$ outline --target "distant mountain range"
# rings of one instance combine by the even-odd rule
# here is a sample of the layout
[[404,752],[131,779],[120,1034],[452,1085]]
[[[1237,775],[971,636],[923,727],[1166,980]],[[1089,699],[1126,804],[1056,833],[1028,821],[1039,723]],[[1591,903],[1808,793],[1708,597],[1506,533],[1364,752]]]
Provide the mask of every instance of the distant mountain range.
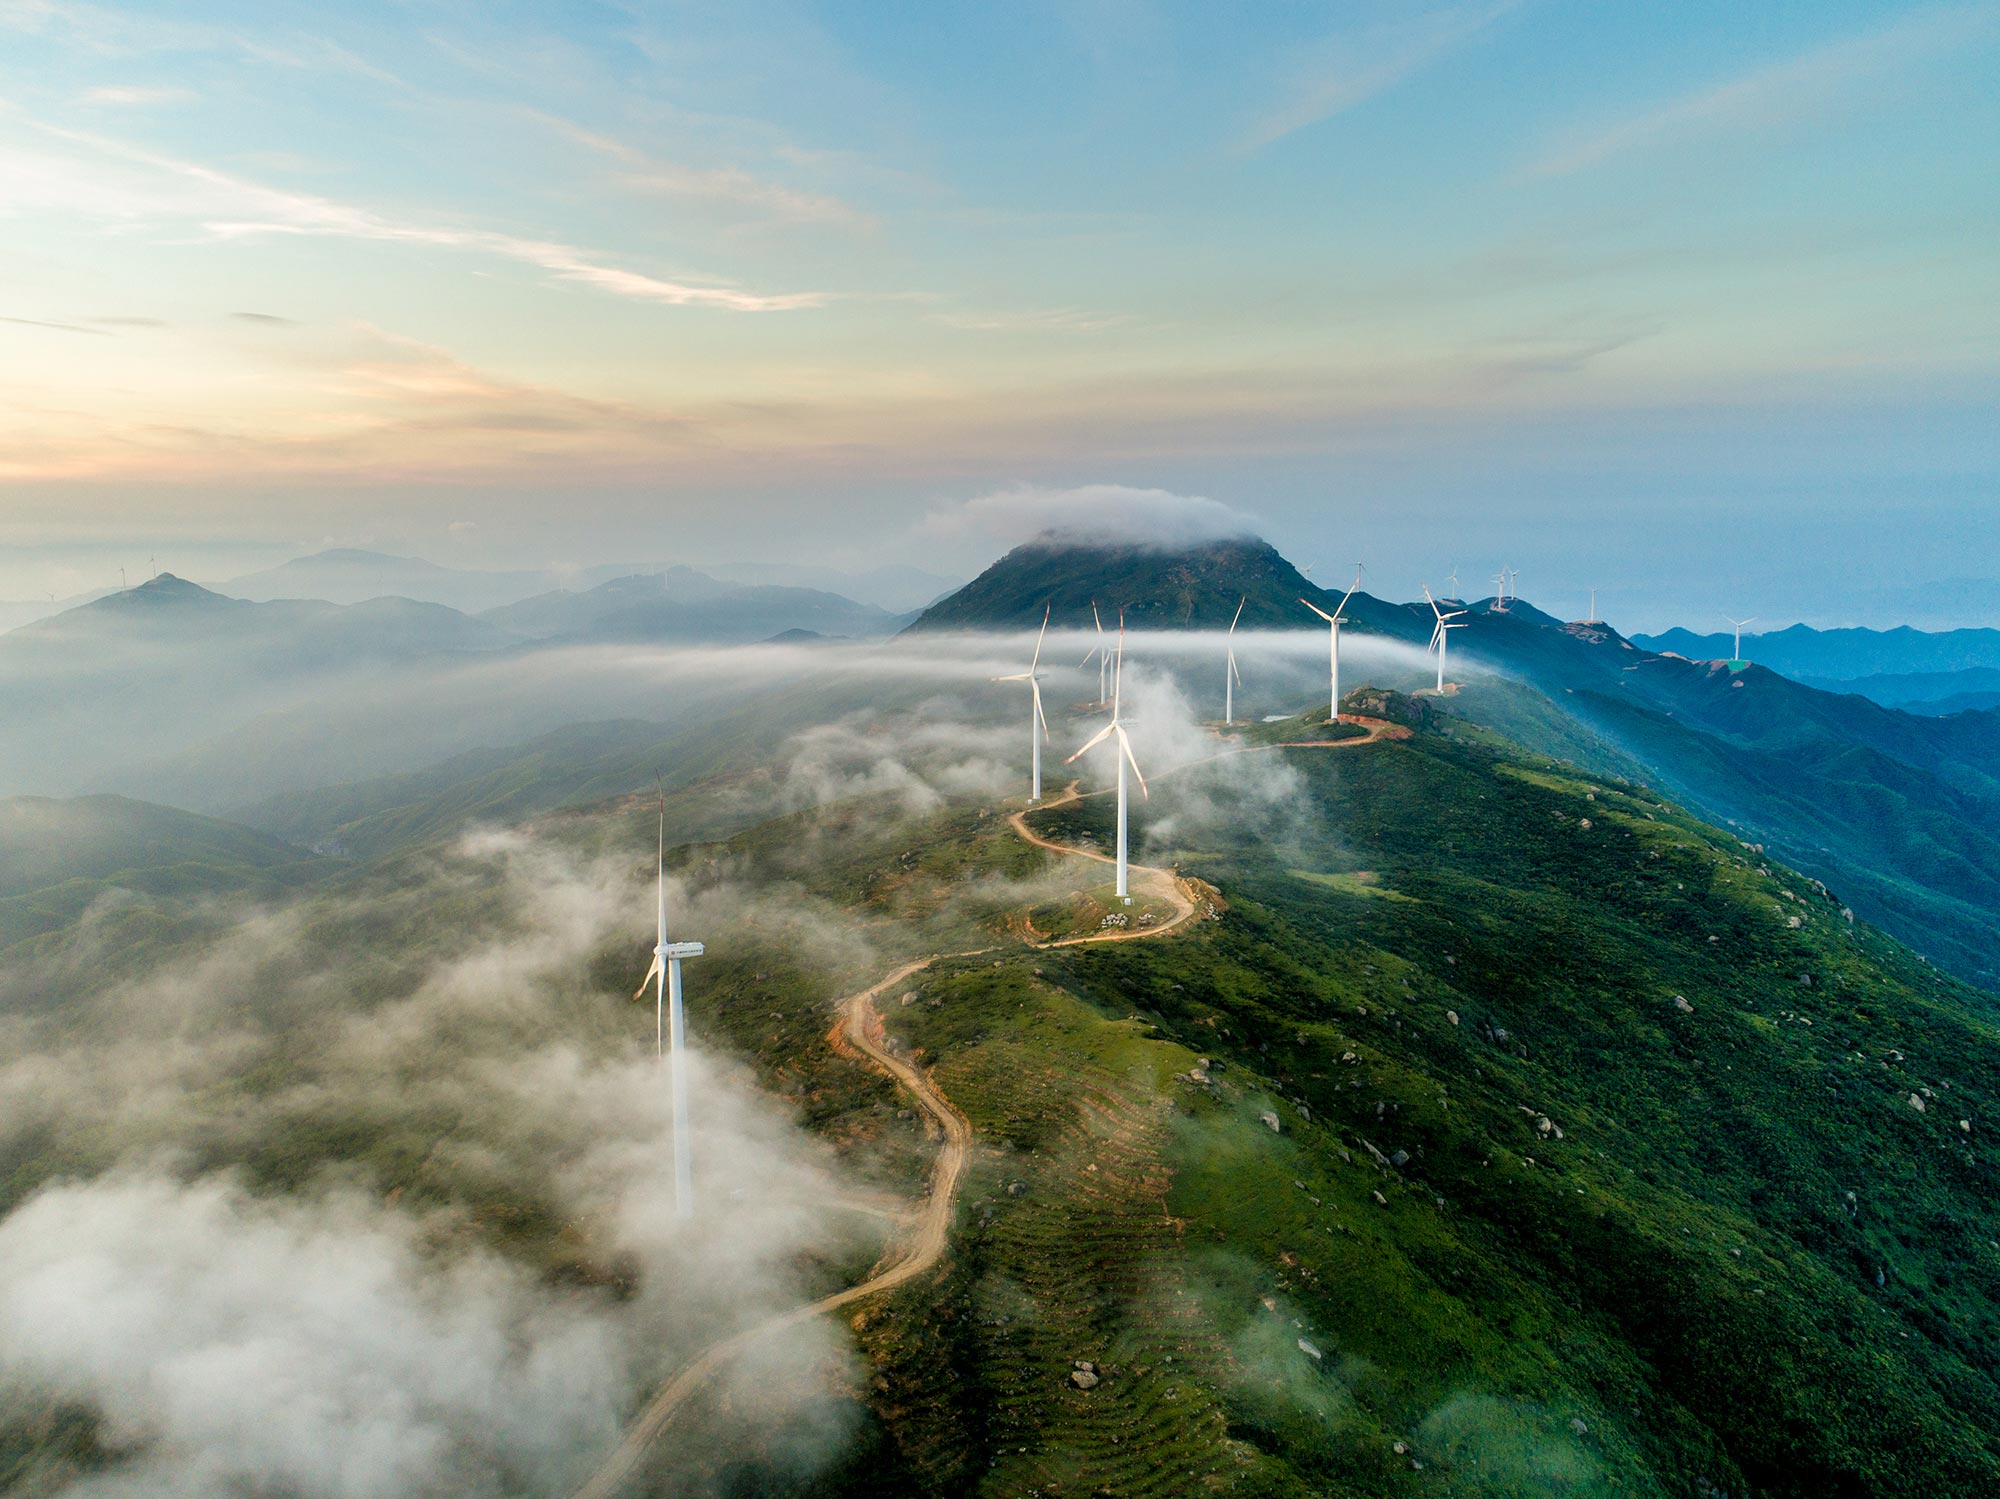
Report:
[[952,587],[954,579],[913,567],[887,566],[854,572],[818,566],[754,563],[705,566],[698,570],[680,564],[610,563],[574,569],[487,570],[461,568],[365,549],[337,548],[293,559],[278,566],[220,581],[212,586],[222,594],[250,600],[315,599],[351,604],[389,595],[444,604],[467,613],[481,613],[558,591],[586,591],[626,577],[664,574],[685,581],[699,576],[718,591],[748,587],[780,587],[835,593],[892,613],[913,611]]
[[[2000,629],[1964,628],[1932,633],[1904,627],[1887,630],[1852,628],[1820,630],[1801,624],[1778,631],[1743,635],[1745,657],[1792,677],[1844,681],[1886,675],[1939,674],[1978,669],[2000,670]],[[1727,659],[1734,643],[1730,631],[1698,634],[1677,627],[1657,635],[1637,635],[1632,638],[1642,648],[1700,659]]]
[[731,585],[685,567],[661,573],[617,578],[586,591],[555,590],[483,613],[482,620],[523,637],[560,642],[653,641],[745,643],[805,629],[817,635],[867,638],[891,635],[910,622],[908,615],[897,615],[819,590],[767,585]]

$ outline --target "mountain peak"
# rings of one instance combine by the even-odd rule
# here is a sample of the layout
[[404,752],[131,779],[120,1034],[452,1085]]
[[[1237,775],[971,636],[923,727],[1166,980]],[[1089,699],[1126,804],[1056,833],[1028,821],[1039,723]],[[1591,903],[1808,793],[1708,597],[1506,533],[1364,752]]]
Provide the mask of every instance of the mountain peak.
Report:
[[162,572],[151,579],[124,592],[111,594],[86,608],[118,608],[205,607],[243,602],[209,590],[169,572]]
[[1134,628],[1226,628],[1241,598],[1247,601],[1241,623],[1246,628],[1296,625],[1308,617],[1296,601],[1301,597],[1319,599],[1323,593],[1266,541],[1254,536],[1201,540],[1172,546],[1089,535],[1067,528],[1045,532],[1011,550],[963,588],[930,606],[911,629],[1027,629],[1039,622],[1045,603],[1058,627],[1091,628],[1093,604],[1107,629],[1114,626],[1121,610]]

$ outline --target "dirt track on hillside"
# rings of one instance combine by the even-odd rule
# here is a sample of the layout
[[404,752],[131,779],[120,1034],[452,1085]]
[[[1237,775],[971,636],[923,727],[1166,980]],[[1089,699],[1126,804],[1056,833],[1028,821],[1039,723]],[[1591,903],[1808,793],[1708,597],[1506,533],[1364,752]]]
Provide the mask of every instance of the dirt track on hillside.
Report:
[[[772,1317],[706,1347],[662,1386],[633,1420],[617,1448],[574,1494],[574,1499],[614,1499],[687,1400],[734,1357],[761,1338],[866,1297],[898,1287],[936,1267],[947,1248],[957,1189],[969,1154],[972,1133],[967,1119],[926,1074],[889,1049],[875,1001],[881,994],[941,961],[999,951],[989,947],[912,959],[866,989],[839,1000],[828,1043],[837,1052],[873,1066],[909,1091],[927,1118],[942,1131],[943,1143],[930,1172],[927,1195],[909,1238],[855,1285]],[[1129,872],[1175,910],[1170,920],[1148,927],[1087,934],[1030,945],[1042,948],[1158,938],[1192,921],[1199,907],[1182,880],[1169,870],[1127,862]],[[1354,718],[1370,730],[1365,737],[1237,747],[1176,768],[1173,773],[1234,755],[1278,749],[1341,749],[1408,737],[1408,729],[1378,719]],[[1074,781],[1059,797],[1013,814],[1008,823],[1027,843],[1061,855],[1113,863],[1112,856],[1044,839],[1026,824],[1028,813],[1068,805],[1084,798]]]

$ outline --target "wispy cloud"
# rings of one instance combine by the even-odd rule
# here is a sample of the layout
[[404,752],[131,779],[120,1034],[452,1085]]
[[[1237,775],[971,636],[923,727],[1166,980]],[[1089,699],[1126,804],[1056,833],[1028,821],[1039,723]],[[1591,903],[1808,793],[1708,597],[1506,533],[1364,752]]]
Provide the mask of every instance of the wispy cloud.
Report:
[[102,328],[94,328],[66,322],[41,320],[7,316],[0,316],[0,322],[11,325],[100,336],[106,336]]
[[1483,0],[1477,3],[1423,9],[1362,31],[1331,36],[1309,51],[1280,97],[1238,141],[1239,151],[1253,152],[1379,96],[1456,49],[1519,6],[1522,0]]
[[[449,249],[511,261],[550,273],[559,280],[638,301],[745,312],[787,311],[821,306],[831,298],[824,292],[758,293],[721,281],[672,280],[613,265],[587,251],[558,241],[532,239],[478,228],[415,224],[323,197],[274,188],[211,168],[63,127],[39,123],[42,133],[200,189],[194,201],[181,207],[209,233],[224,240],[292,234]],[[122,203],[115,191],[96,200],[107,213],[159,211],[161,202]]]
[[112,85],[95,87],[85,90],[79,100],[84,106],[106,108],[140,108],[188,101],[195,97],[192,92],[183,88],[168,86],[123,86]]
[[785,222],[873,227],[872,217],[835,196],[795,189],[735,167],[695,167],[663,161],[626,142],[540,109],[527,109],[525,116],[561,137],[622,165],[618,181],[628,190],[723,205]]
[[1918,10],[1881,29],[1821,44],[1798,55],[1674,99],[1618,121],[1558,139],[1522,169],[1523,178],[1551,178],[1583,172],[1626,154],[1705,136],[1780,129],[1836,111],[1860,87],[1883,80],[1994,30],[2000,9],[1990,4]]

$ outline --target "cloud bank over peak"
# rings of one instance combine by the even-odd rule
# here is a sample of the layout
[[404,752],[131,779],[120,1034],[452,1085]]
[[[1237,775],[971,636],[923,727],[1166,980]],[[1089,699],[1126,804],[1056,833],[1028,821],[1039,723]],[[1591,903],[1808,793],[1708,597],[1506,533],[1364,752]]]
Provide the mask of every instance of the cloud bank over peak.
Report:
[[921,537],[961,546],[982,543],[990,550],[1008,548],[1040,538],[1169,549],[1260,534],[1253,516],[1210,498],[1110,483],[1067,487],[1017,486],[932,509],[918,528]]

